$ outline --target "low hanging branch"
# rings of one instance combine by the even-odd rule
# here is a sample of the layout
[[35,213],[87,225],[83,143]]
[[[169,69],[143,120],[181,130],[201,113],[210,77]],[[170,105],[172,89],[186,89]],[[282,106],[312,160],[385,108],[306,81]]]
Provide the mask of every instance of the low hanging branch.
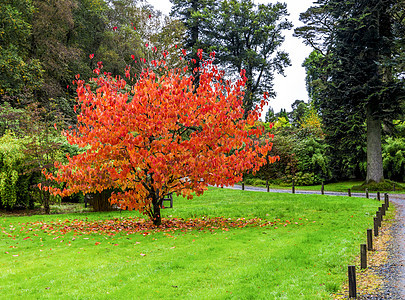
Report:
[[[242,106],[243,90],[246,80],[242,72],[242,78],[233,84],[224,84],[223,74],[210,61],[206,61],[201,70],[198,90],[194,92],[192,76],[185,75],[185,70],[168,70],[162,62],[152,62],[156,69],[165,74],[160,76],[150,69],[144,71],[134,85],[130,89],[124,79],[115,79],[107,75],[92,79],[89,85],[79,79],[77,91],[80,110],[77,130],[64,131],[64,134],[71,144],[77,144],[85,150],[82,154],[68,158],[69,163],[65,165],[56,162],[57,173],[53,174],[45,172],[48,179],[66,183],[66,188],[62,190],[47,187],[51,192],[64,196],[79,192],[88,193],[100,192],[107,189],[114,190],[109,201],[123,209],[137,210],[149,216],[157,226],[161,224],[160,208],[162,199],[169,193],[175,193],[191,199],[194,193],[198,196],[206,190],[208,185],[226,186],[235,184],[242,179],[242,172],[249,170],[255,172],[266,162],[266,156],[271,149],[271,136],[261,142],[252,138],[262,136],[264,129],[257,122],[264,102],[249,114],[247,118],[243,118],[244,111]],[[274,162],[276,158],[272,157],[269,161]],[[90,86],[98,86],[95,91]]]

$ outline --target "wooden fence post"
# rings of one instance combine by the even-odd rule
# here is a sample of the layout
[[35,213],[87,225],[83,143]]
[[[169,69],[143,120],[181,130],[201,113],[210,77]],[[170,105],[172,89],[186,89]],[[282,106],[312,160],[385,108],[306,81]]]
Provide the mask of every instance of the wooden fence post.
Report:
[[355,266],[351,265],[352,266],[348,266],[348,270],[349,288],[349,298],[357,298],[356,283],[356,277]]
[[377,195],[377,200],[380,201],[381,200],[380,197],[380,193],[378,190]]
[[295,194],[295,183],[293,178],[292,181],[292,193]]
[[379,228],[378,223],[378,218],[376,217],[374,217],[374,236],[376,236],[377,238],[378,234],[378,226]]
[[366,196],[366,198],[369,198],[369,193],[367,187],[365,190]]
[[383,217],[382,211],[382,207],[379,207],[378,210],[379,223],[379,227],[381,227],[383,219],[382,215]]
[[377,223],[378,227],[381,227],[381,215],[380,211],[377,211],[376,213]]
[[242,181],[242,189],[244,192],[245,188],[244,181]]
[[270,181],[266,180],[266,184],[267,192],[271,191],[270,190],[269,186],[269,182]]
[[372,229],[367,229],[367,249],[368,251],[372,251],[373,249],[372,233]]
[[351,197],[351,189],[349,187],[348,192],[348,196]]
[[324,195],[324,182],[322,182],[321,190],[321,194]]
[[387,211],[389,207],[389,198],[388,193],[386,193],[385,192],[384,197],[385,202],[386,206]]
[[366,269],[367,267],[367,253],[366,244],[362,244],[360,245],[361,259],[361,269]]

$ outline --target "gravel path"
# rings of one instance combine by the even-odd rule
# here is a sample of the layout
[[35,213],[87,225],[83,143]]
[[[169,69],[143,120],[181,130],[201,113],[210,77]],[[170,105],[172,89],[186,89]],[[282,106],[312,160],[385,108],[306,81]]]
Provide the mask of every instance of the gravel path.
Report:
[[394,222],[391,228],[392,239],[388,246],[388,262],[379,268],[379,273],[384,279],[384,284],[381,290],[381,294],[375,299],[392,299],[397,300],[405,299],[405,199],[404,195],[394,195],[390,197],[390,201],[396,204],[397,214]]
[[[365,297],[365,299],[371,299],[375,300],[380,299],[405,300],[405,195],[390,195],[390,202],[395,203],[397,210],[397,214],[391,229],[392,238],[388,246],[388,262],[385,264],[378,267],[378,273],[383,279],[384,283],[380,290],[380,294],[378,295]],[[245,186],[245,190],[250,191],[254,191],[267,192],[266,188],[247,186]],[[296,190],[296,194],[321,194],[321,191],[306,191]],[[291,193],[291,189],[287,190],[270,189],[270,192],[281,193]],[[325,195],[332,195],[347,196],[347,193],[333,192],[325,192]],[[352,197],[365,197],[365,193],[352,193]],[[376,193],[370,193],[369,198],[377,198]],[[236,185],[231,189],[241,189],[241,185]]]

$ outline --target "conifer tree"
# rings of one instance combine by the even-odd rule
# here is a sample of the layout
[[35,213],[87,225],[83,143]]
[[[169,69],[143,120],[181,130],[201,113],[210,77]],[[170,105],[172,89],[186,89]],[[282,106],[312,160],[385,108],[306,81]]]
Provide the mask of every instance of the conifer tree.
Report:
[[393,29],[392,8],[398,2],[394,0],[371,0],[341,1],[330,0],[317,2],[318,6],[310,8],[307,12],[301,15],[302,20],[308,24],[295,31],[324,56],[323,62],[327,70],[322,70],[324,86],[319,99],[319,105],[329,144],[334,149],[330,153],[335,170],[335,175],[343,177],[349,176],[359,171],[364,154],[363,143],[367,145],[367,182],[373,181],[378,182],[383,181],[383,173],[381,153],[381,126],[383,121],[394,118],[399,111],[400,98],[403,91],[401,84],[393,71],[392,65],[394,40]]

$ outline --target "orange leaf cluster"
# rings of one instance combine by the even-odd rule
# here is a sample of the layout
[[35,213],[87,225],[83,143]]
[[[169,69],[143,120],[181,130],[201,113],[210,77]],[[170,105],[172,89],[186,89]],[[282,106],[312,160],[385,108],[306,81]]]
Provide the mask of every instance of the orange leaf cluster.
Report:
[[[249,219],[243,218],[237,218],[237,219],[221,217],[209,218],[205,217],[192,219],[172,218],[163,218],[161,226],[155,226],[152,221],[139,218],[125,217],[127,218],[117,218],[104,220],[90,221],[76,219],[59,221],[25,223],[26,227],[30,229],[25,232],[30,233],[40,231],[55,235],[64,235],[72,232],[77,235],[83,235],[94,234],[114,236],[118,234],[140,234],[144,236],[158,232],[172,233],[177,231],[182,232],[187,232],[196,230],[213,232],[219,230],[227,231],[233,228],[258,227],[272,227],[277,229],[277,226],[286,227],[289,225],[298,226],[306,225],[311,221],[300,221],[301,223],[296,222],[293,224],[288,220],[282,220],[278,219],[273,221],[259,218],[253,218]],[[167,234],[168,238],[174,236]]]
[[[93,88],[81,80],[77,81],[78,106],[79,110],[77,129],[64,132],[70,144],[76,144],[83,148],[85,152],[73,157],[68,157],[68,165],[56,163],[57,172],[53,174],[44,172],[47,177],[60,183],[66,183],[66,189],[60,190],[55,188],[45,187],[55,194],[64,196],[79,192],[87,193],[100,192],[106,189],[113,190],[110,201],[121,208],[134,209],[143,212],[151,208],[153,199],[160,199],[170,192],[192,199],[193,193],[200,196],[209,185],[225,186],[232,185],[241,180],[241,174],[247,170],[255,172],[266,162],[266,156],[271,149],[270,138],[259,144],[257,137],[264,135],[264,129],[257,123],[263,103],[244,118],[242,105],[243,91],[246,80],[244,76],[233,84],[224,79],[224,72],[219,71],[210,61],[204,63],[199,76],[199,87],[195,89],[192,76],[185,75],[185,70],[167,70],[163,62],[155,62],[155,67],[167,72],[160,76],[150,69],[145,70],[133,86],[129,87],[124,79],[104,75],[92,79]],[[269,158],[273,163],[275,158]]]

